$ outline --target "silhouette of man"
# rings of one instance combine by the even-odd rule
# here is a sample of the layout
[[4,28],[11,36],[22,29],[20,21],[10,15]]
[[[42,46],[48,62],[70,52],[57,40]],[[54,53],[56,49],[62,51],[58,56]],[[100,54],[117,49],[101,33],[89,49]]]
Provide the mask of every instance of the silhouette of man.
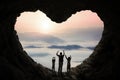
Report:
[[65,54],[65,56],[67,60],[67,71],[69,74],[71,67],[71,54],[68,58]]
[[55,57],[53,57],[52,60],[52,70],[55,71]]
[[59,58],[59,64],[58,73],[62,74],[62,72],[63,60],[65,54],[63,50],[63,55],[61,51],[59,55],[58,54],[59,51],[58,50],[56,54]]

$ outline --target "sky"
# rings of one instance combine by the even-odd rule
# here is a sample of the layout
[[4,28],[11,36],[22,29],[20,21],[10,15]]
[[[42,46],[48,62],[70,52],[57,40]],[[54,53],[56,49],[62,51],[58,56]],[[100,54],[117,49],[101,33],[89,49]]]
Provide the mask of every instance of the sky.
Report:
[[[78,65],[90,55],[93,51],[96,45],[97,45],[101,38],[103,29],[103,23],[96,13],[94,13],[88,10],[85,11],[77,12],[78,13],[74,14],[69,18],[65,21],[61,23],[58,23],[51,21],[51,19],[47,17],[44,13],[40,11],[32,12],[23,12],[17,19],[17,21],[15,25],[15,29],[17,32],[21,43],[24,49],[36,62],[40,63],[45,66],[49,68],[51,68],[51,60],[54,55],[58,60],[55,53],[59,50],[60,51],[65,50],[65,52],[67,56],[71,55],[72,57],[72,67],[74,67],[77,65]],[[64,65],[63,69],[65,72],[66,68],[66,59]],[[56,67],[58,67],[58,62],[56,62]],[[57,68],[56,69],[57,71]]]
[[71,17],[67,19],[67,21],[61,23],[57,23],[50,20],[44,13],[40,11],[32,12],[27,12],[21,13],[21,16],[17,18],[17,23],[16,21],[15,29],[19,32],[23,32],[21,33],[28,32],[38,32],[52,34],[66,33],[68,31],[73,31],[77,29],[77,30],[80,29],[88,29],[92,27],[92,28],[94,27],[96,28],[103,27],[103,23],[97,15],[97,14],[92,12],[88,10],[84,11],[78,12],[77,13],[72,15]]

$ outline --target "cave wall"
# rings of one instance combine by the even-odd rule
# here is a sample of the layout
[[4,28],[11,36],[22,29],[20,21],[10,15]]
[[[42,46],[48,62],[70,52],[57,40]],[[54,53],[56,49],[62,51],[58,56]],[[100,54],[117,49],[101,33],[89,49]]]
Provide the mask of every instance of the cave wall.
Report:
[[21,15],[19,14],[25,11],[31,11],[33,12],[37,10],[41,10],[42,11],[52,20],[59,23],[64,21],[70,17],[70,16],[78,11],[85,10],[90,10],[97,13],[100,18],[104,23],[104,30],[102,36],[102,37],[99,43],[90,57],[85,60],[82,64],[73,69],[77,79],[90,80],[115,80],[120,77],[119,71],[120,73],[119,65],[120,51],[119,44],[120,46],[119,26],[120,28],[119,20],[120,16],[119,15],[119,11],[120,13],[118,2],[114,0],[9,0],[1,0],[0,3],[0,54],[0,78],[5,78],[2,80],[43,80],[52,79],[50,78],[51,74],[51,71],[50,71],[44,67],[42,65],[38,64],[31,59],[23,49],[20,43],[18,38],[17,33],[14,29],[14,24],[15,26],[16,18]]

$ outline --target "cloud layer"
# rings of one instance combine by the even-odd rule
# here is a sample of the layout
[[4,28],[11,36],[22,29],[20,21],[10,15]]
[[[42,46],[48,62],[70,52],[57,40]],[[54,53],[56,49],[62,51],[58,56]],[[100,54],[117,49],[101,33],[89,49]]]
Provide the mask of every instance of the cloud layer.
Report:
[[32,57],[45,57],[51,54],[45,53],[34,53],[32,54],[28,54]]
[[64,46],[56,45],[52,45],[47,48],[55,49],[59,49],[70,50],[76,50],[84,47],[80,46],[81,45],[68,45]]
[[43,47],[31,45],[27,45],[29,46],[24,46],[24,48],[41,48]]
[[18,33],[20,41],[34,42],[40,42],[53,43],[63,43],[65,41],[57,37],[50,35],[40,33],[34,32],[28,32],[26,33]]

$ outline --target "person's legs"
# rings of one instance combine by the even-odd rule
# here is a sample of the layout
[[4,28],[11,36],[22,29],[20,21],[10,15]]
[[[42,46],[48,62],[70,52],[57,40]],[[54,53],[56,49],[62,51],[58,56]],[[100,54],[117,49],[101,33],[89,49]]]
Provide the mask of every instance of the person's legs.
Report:
[[52,63],[52,71],[54,66],[53,63],[52,61]]
[[62,69],[62,65],[60,61],[60,74],[62,71],[61,72]]
[[67,67],[67,72],[69,72],[69,69]]
[[68,66],[67,64],[67,73],[69,71]]
[[70,64],[67,64],[67,72],[70,72]]
[[60,77],[61,73],[61,63],[59,61],[59,63],[58,67],[59,65],[58,70],[58,74]]
[[62,70],[63,62],[60,62],[59,66],[60,64],[59,68],[59,72],[61,76],[62,74]]
[[59,62],[58,73],[60,72],[60,64]]
[[63,62],[61,62],[61,74],[62,72]]
[[55,72],[55,61],[53,64],[53,69]]

